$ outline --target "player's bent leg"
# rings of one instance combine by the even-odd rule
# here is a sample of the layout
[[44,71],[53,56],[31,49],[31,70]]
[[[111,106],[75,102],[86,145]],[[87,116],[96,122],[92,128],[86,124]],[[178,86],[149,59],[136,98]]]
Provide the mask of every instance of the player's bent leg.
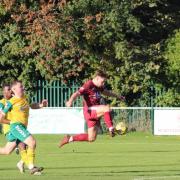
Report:
[[26,146],[23,142],[19,142],[18,145],[18,147],[21,158],[22,163],[26,164],[27,166],[28,162],[27,153]]
[[86,133],[81,133],[83,134],[78,134],[70,137],[69,142],[78,141],[88,141],[88,134]]
[[60,147],[58,148],[60,148],[65,145],[69,143],[69,140],[71,136],[69,135],[65,135],[61,141],[60,142],[58,146]]
[[42,170],[45,168],[34,167],[36,166],[34,166],[35,156],[36,140],[34,138],[29,132],[23,124],[19,123],[15,123],[11,124],[11,131],[12,135],[18,139],[20,141],[25,143],[28,147],[27,151],[28,163],[28,168],[30,169],[30,173],[34,175],[40,175]]
[[0,148],[0,154],[4,155],[8,155],[11,154],[11,153],[14,149],[16,146],[16,142],[14,141],[12,142],[7,142],[7,143],[4,147]]
[[94,142],[96,140],[97,134],[97,128],[95,125],[94,127],[88,128],[88,141],[90,142]]
[[66,144],[71,143],[69,142],[80,141],[88,141],[88,134],[86,133],[82,133],[84,134],[79,134],[72,136],[68,135],[64,136],[64,137],[61,141],[59,145],[60,148]]
[[25,150],[26,148],[26,144],[22,142],[19,142],[18,145],[19,150],[22,151],[20,150]]
[[101,106],[97,106],[96,109],[97,117],[101,117],[102,115],[104,116],[104,120],[106,125],[109,130],[109,133],[111,137],[114,137],[115,135],[113,124],[113,123],[110,110],[110,106],[108,105],[99,105]]
[[34,166],[35,154],[36,142],[33,136],[31,135],[27,137],[24,141],[25,144],[28,145],[27,151],[28,163],[29,169],[32,169]]
[[20,173],[24,173],[25,172],[24,163],[21,159],[17,164],[18,165],[16,165],[20,172]]
[[88,128],[88,133],[79,134],[72,136],[66,135],[61,141],[59,145],[60,148],[66,144],[71,143],[69,142],[82,141],[92,142],[96,140],[97,133],[97,129],[94,125],[94,127]]
[[33,136],[32,136],[24,125],[20,123],[14,123],[12,124],[11,125],[11,131],[12,135],[18,139],[19,141],[23,142],[27,145],[28,145],[27,153],[28,161],[28,167],[29,169],[33,169],[34,167],[35,154],[36,142]]
[[79,134],[72,136],[66,135],[61,141],[59,145],[60,148],[66,144],[71,143],[69,142],[79,141],[83,141],[92,142],[96,140],[97,132],[97,130],[96,125],[99,124],[99,120],[98,118],[94,119],[90,119],[86,118],[87,123],[88,127],[88,133]]
[[103,116],[105,112],[110,112],[110,106],[108,105],[99,105],[91,108],[95,110],[96,110],[97,118],[99,118]]
[[111,115],[112,114],[108,111],[104,113],[104,120],[107,127],[108,127],[110,136],[113,137],[115,136],[115,131],[114,130],[113,123]]
[[20,156],[21,156],[21,160],[17,163],[20,165],[18,166],[22,168],[19,168],[20,172],[24,171],[23,172],[25,171],[24,167],[24,163],[27,167],[28,165],[28,159],[27,155],[26,146],[23,142],[19,142],[21,143],[18,143],[18,147]]
[[27,146],[28,144],[28,148],[33,149],[35,150],[36,146],[36,142],[35,138],[31,135],[30,135],[23,141]]
[[22,142],[19,142],[18,145],[19,152],[21,157],[21,159],[17,164],[17,168],[19,169],[20,173],[24,173],[25,171],[24,163],[28,168],[28,158],[26,149],[26,145]]
[[36,167],[34,164],[35,159],[35,155],[36,141],[32,135],[28,136],[24,141],[24,142],[27,146],[28,145],[27,151],[28,163],[28,168],[30,169],[30,173],[34,175],[40,175],[44,168],[42,167]]

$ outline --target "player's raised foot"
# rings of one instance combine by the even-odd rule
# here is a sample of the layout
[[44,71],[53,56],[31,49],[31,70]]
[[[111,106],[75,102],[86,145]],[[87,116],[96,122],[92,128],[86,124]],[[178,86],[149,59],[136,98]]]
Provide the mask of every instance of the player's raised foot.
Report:
[[33,175],[41,175],[43,173],[41,173],[44,168],[40,167],[32,167],[34,168],[30,169],[30,174]]
[[17,168],[19,169],[20,173],[24,173],[25,172],[24,163],[21,161],[20,160],[17,164]]
[[114,129],[110,131],[109,130],[109,134],[112,138],[113,137],[116,135]]
[[59,145],[59,149],[60,148],[66,144],[70,143],[69,142],[70,137],[71,136],[68,135],[64,136],[64,137],[61,141]]

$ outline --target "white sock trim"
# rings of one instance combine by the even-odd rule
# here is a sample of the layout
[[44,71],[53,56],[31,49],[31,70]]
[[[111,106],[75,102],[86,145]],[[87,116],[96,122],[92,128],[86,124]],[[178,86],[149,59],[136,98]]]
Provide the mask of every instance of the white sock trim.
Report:
[[109,131],[113,131],[114,129],[114,127],[109,127]]
[[73,137],[72,135],[69,139],[69,142],[72,142],[73,141]]
[[33,164],[29,164],[28,167],[29,169],[33,169],[34,167],[34,165]]
[[18,163],[24,164],[24,163],[21,159]]

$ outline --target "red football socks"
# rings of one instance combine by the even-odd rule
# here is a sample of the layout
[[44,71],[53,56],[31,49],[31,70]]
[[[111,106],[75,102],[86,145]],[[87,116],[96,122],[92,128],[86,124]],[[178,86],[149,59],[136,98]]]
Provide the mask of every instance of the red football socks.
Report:
[[72,136],[73,137],[73,141],[88,141],[88,134],[80,134]]
[[110,112],[108,111],[109,112],[105,112],[104,115],[104,119],[105,123],[108,128],[112,128],[113,126],[112,118]]

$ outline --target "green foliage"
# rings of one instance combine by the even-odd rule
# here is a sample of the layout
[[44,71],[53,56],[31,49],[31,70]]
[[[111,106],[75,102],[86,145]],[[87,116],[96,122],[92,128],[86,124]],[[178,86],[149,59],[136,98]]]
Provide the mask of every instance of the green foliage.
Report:
[[17,28],[18,27],[14,24],[10,24],[6,23],[0,30],[0,54],[1,72],[0,76],[2,82],[7,81],[8,81],[11,79],[19,76],[21,69],[21,63],[22,59],[21,55],[22,49],[24,45],[22,36],[18,33]]
[[167,47],[166,56],[169,61],[169,64],[172,71],[176,71],[180,72],[180,30],[176,30],[178,31],[175,31],[175,35],[167,41]]
[[173,105],[175,107],[179,107],[180,97],[180,93],[177,93],[175,89],[169,89],[168,91],[160,95],[156,98],[156,102],[155,103],[159,105],[157,106],[162,106],[167,105],[165,106],[171,107]]
[[[64,0],[50,1],[20,1],[0,0],[0,57],[1,83],[5,81],[9,81],[15,78],[19,78],[23,80],[29,92],[32,92],[37,79],[61,80],[67,81],[76,79],[82,81],[90,77],[96,69],[102,69],[106,71],[110,77],[107,84],[117,93],[125,95],[127,98],[126,105],[149,105],[151,92],[150,91],[152,85],[155,89],[158,85],[159,87],[175,89],[175,84],[179,86],[178,79],[174,85],[172,80],[179,75],[178,35],[179,30],[172,39],[166,40],[174,31],[179,28],[179,9],[179,2],[175,0],[171,2],[167,0],[150,0],[146,1],[138,0],[128,0],[124,1],[114,0],[110,1],[94,0],[72,0],[68,1]],[[115,99],[112,103],[116,105],[120,104]],[[165,106],[167,102],[163,102]]]
[[167,46],[166,44],[165,57],[166,58],[168,63],[168,67],[167,70],[168,70],[170,75],[172,76],[171,80],[174,86],[176,86],[180,87],[180,82],[179,78],[175,78],[180,76],[180,30],[176,30],[173,35],[173,36],[169,38],[166,42]]

